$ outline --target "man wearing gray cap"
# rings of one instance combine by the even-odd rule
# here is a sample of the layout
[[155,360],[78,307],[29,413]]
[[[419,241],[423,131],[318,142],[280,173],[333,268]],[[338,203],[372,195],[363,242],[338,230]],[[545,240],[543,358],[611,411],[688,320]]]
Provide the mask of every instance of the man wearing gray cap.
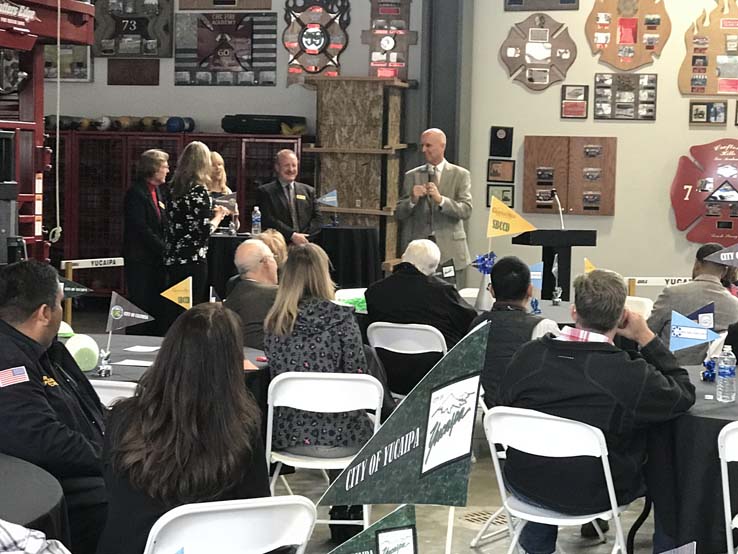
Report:
[[[715,243],[707,243],[697,250],[692,275],[693,281],[665,288],[658,297],[648,321],[649,328],[662,339],[665,344],[669,345],[671,326],[671,313],[675,311],[685,316],[709,304],[714,302],[714,317],[712,329],[716,332],[726,331],[731,324],[738,322],[738,298],[734,297],[720,282],[728,270],[726,266],[705,260],[707,257],[723,249],[722,245]],[[678,350],[675,354],[680,365],[698,365],[704,361],[708,344]]]

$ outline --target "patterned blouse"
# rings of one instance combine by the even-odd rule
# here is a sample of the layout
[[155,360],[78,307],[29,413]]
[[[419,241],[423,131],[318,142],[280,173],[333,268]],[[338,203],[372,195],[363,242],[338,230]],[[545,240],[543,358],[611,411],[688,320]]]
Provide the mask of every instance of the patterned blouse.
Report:
[[[292,335],[282,336],[265,333],[264,347],[273,377],[288,371],[308,371],[328,373],[365,373],[366,363],[360,331],[351,309],[326,300],[307,298],[300,302]],[[294,445],[349,446],[363,445],[373,435],[373,427],[365,412],[358,411],[330,414],[302,411],[289,408],[276,408],[275,413],[275,422],[273,430],[273,448],[279,451]]]
[[210,222],[212,211],[211,200],[206,187],[201,184],[197,184],[186,194],[178,198],[169,197],[166,204],[165,251],[164,261],[166,265],[180,265],[189,263],[205,261],[207,256],[208,242],[211,232]]

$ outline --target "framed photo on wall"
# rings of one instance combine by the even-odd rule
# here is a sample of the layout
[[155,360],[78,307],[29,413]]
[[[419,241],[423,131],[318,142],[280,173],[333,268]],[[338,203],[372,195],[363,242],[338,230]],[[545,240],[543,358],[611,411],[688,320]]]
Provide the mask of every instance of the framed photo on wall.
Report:
[[725,126],[727,123],[728,101],[714,101],[690,100],[689,121],[690,125],[713,126]]
[[562,85],[561,92],[561,100],[560,117],[563,119],[588,119],[589,89],[589,85]]
[[487,181],[506,183],[514,183],[515,177],[515,161],[495,158],[490,158],[488,161],[488,176]]
[[60,80],[66,82],[92,82],[93,78],[91,52],[91,47],[84,45],[62,45],[59,51],[59,57],[60,67],[57,67],[57,49],[56,45],[44,45],[44,79],[49,80],[56,80],[57,76],[57,72],[59,72]]
[[510,208],[514,208],[514,195],[515,189],[514,185],[488,183],[487,188],[487,208],[491,207],[492,199],[494,197]]

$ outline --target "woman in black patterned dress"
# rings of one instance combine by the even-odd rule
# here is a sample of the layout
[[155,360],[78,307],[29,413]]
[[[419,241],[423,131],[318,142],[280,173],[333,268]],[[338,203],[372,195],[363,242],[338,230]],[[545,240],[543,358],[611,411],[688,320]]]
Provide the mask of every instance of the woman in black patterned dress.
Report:
[[166,204],[167,224],[165,231],[165,265],[167,266],[170,286],[178,283],[188,277],[192,277],[192,305],[208,300],[208,281],[207,252],[210,235],[229,211],[221,206],[213,206],[207,190],[212,170],[210,151],[203,142],[193,141],[186,146],[179,158],[170,189],[170,194]]
[[[330,373],[367,373],[367,366],[360,331],[351,308],[333,303],[335,287],[330,277],[328,256],[319,246],[309,243],[291,248],[285,263],[274,305],[266,316],[264,346],[273,377],[287,371],[304,371]],[[301,411],[288,408],[276,408],[273,432],[273,450],[317,457],[343,457],[355,454],[372,435],[373,427],[364,411],[328,414]]]

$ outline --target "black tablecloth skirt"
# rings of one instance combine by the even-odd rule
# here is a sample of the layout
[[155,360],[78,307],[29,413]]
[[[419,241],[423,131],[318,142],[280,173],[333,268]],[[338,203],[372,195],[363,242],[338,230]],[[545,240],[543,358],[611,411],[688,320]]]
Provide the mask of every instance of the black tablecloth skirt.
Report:
[[[713,400],[706,400],[704,395],[715,395],[715,383],[700,383],[698,368],[690,368],[690,377],[697,390],[697,402],[689,413],[671,422],[652,427],[649,431],[648,460],[646,467],[646,478],[649,494],[653,500],[656,514],[667,535],[673,538],[677,546],[696,541],[698,554],[710,554],[726,552],[724,517],[721,478],[717,439],[722,428],[733,420],[738,420],[738,404],[720,404]],[[738,463],[731,463],[729,467],[731,490],[732,514],[738,513]]]
[[367,287],[382,277],[378,229],[365,227],[339,227],[324,227],[321,232],[317,241],[327,253],[333,265],[332,276],[337,285],[342,288],[348,288]]
[[28,462],[13,457],[0,454],[0,519],[43,532],[49,539],[57,539],[67,546],[71,544],[67,513],[61,486],[53,476],[44,470]]
[[226,284],[229,278],[238,273],[233,262],[236,249],[242,242],[251,237],[247,233],[234,236],[222,235],[212,235],[209,241],[207,260],[208,262],[208,279],[209,285],[213,286],[216,292],[221,299],[226,298]]

